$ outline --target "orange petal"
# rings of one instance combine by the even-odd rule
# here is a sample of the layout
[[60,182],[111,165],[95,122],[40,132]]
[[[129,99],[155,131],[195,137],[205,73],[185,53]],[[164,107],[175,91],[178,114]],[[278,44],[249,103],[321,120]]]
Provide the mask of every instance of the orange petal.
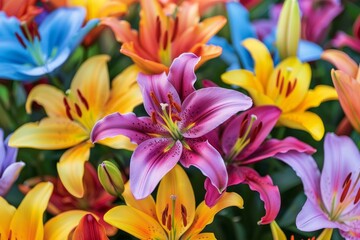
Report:
[[11,205],[2,197],[0,197],[0,217],[1,215],[0,222],[0,236],[4,239],[8,239],[11,220],[16,210],[16,208]]
[[105,229],[96,219],[92,214],[86,214],[80,221],[73,234],[72,237],[73,240],[108,240],[108,238],[106,234]]
[[104,215],[104,221],[132,235],[137,238],[142,239],[168,239],[166,234],[160,225],[155,219],[148,215],[134,208],[127,206],[121,205],[123,206],[118,206],[111,209]]
[[[157,194],[156,201],[156,209],[157,217],[160,221],[160,223],[163,227],[168,233],[170,232],[171,228],[175,229],[175,239],[178,239],[190,226],[194,219],[195,213],[195,199],[192,187],[188,177],[183,169],[177,164],[170,172],[166,174],[164,178],[161,180]],[[169,222],[170,224],[173,218],[174,220],[174,226],[169,229]]]
[[114,34],[117,41],[123,43],[128,42],[132,42],[137,41],[137,38],[138,34],[136,30],[131,30],[131,26],[128,22],[124,21],[120,21],[115,18],[105,18],[101,20],[100,24],[103,25],[110,27]]
[[354,60],[350,58],[347,54],[339,50],[332,49],[328,49],[323,52],[321,58],[335,65],[338,70],[342,70],[343,71],[352,77],[355,78],[358,70],[358,66]]
[[45,84],[41,84],[34,87],[29,94],[26,103],[26,112],[31,114],[31,107],[33,102],[35,102],[43,107],[46,113],[50,117],[62,117],[67,118],[65,107],[63,101],[65,96],[62,91],[50,85]]
[[222,48],[218,46],[212,45],[197,44],[194,48],[189,51],[192,52],[196,55],[200,57],[201,57],[199,62],[196,66],[196,68],[198,68],[203,64],[209,60],[217,57],[221,55],[222,51]]
[[64,118],[43,118],[40,122],[32,123],[27,123],[23,125],[14,132],[9,141],[9,145],[15,147],[27,147],[32,148],[54,150],[58,149],[62,149],[74,146],[80,143],[89,138],[89,133],[78,124],[77,123]]
[[11,238],[10,240],[22,239],[43,240],[44,236],[43,215],[46,209],[51,195],[53,190],[53,184],[49,182],[41,182],[28,192],[22,201],[15,213],[10,224]]
[[57,166],[58,173],[62,183],[69,193],[78,198],[82,197],[84,193],[83,181],[84,171],[84,164],[89,158],[90,153],[90,149],[93,145],[91,143],[85,142],[66,151],[61,157],[59,162]]
[[191,237],[190,240],[216,240],[216,238],[214,234],[212,233],[202,233]]

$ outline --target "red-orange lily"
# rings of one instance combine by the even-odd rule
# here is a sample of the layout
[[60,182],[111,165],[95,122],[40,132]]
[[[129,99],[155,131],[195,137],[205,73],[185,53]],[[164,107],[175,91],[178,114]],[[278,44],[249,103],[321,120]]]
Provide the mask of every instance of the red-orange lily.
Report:
[[[89,58],[80,68],[76,74],[66,95],[60,90],[52,86],[43,84],[39,85],[32,89],[28,97],[26,104],[26,111],[31,114],[31,106],[34,101],[43,106],[45,111],[48,116],[44,118],[39,122],[25,124],[16,130],[10,139],[9,144],[11,146],[53,150],[70,148],[61,157],[57,167],[59,176],[66,189],[73,195],[80,198],[84,195],[83,179],[84,171],[84,162],[89,159],[90,149],[93,145],[89,139],[91,131],[96,122],[106,115],[117,112],[122,113],[132,112],[133,108],[142,102],[142,98],[136,80],[138,69],[134,66],[128,68],[116,77],[112,83],[112,89],[110,92],[110,82],[107,67],[108,56],[104,55]],[[134,150],[135,145],[131,143],[129,139],[123,136],[113,138],[109,138],[98,143],[115,148]]]
[[[199,6],[200,15],[201,15],[212,6],[219,3],[225,3],[229,1],[230,0],[186,0],[187,2],[194,3],[198,4]],[[164,6],[168,6],[172,4],[179,5],[184,1],[182,0],[159,0],[162,5]]]
[[345,114],[356,131],[360,132],[360,99],[359,95],[360,91],[360,66],[345,53],[341,51],[333,49],[323,51],[325,52],[322,55],[322,59],[327,60],[338,68],[338,70],[331,69],[331,76],[335,87],[338,94],[340,104]]
[[130,191],[128,183],[126,186],[123,195],[127,205],[117,206],[106,213],[104,217],[105,221],[118,228],[123,230],[140,239],[160,239],[164,240],[189,239],[216,239],[213,233],[200,233],[206,225],[212,222],[215,214],[227,207],[234,206],[242,208],[243,204],[242,198],[237,193],[225,193],[220,199],[215,206],[209,208],[204,201],[195,209],[195,202],[194,193],[190,182],[184,170],[177,164],[161,181],[157,194],[156,203],[151,195],[144,199],[136,200]]
[[21,21],[26,21],[31,20],[31,19],[42,11],[41,8],[39,8],[35,6],[36,0],[15,0],[17,1],[11,0],[2,0],[4,1],[0,1],[0,11],[4,11],[8,17],[13,16],[17,18]]
[[144,73],[153,74],[158,74],[169,70],[169,67],[174,59],[184,52],[191,52],[202,57],[197,67],[208,60],[216,57],[220,55],[222,50],[219,46],[205,45],[207,41],[221,29],[226,22],[225,16],[217,16],[208,18],[201,22],[199,17],[198,4],[185,1],[179,6],[171,8],[162,8],[158,0],[140,0],[141,8],[140,16],[139,31],[132,29],[129,22],[125,21],[120,21],[114,18],[103,19],[102,24],[109,26],[114,32],[117,41],[123,43],[120,52],[130,57],[135,63]]

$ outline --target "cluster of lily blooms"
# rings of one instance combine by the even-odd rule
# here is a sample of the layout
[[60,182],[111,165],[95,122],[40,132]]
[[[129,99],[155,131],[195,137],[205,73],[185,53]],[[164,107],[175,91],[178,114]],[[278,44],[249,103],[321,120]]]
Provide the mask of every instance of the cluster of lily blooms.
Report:
[[[248,10],[261,2],[257,0],[239,1],[215,0],[211,1],[193,0],[102,0],[92,1],[68,0],[26,1],[2,0],[0,5],[0,79],[37,83],[39,79],[50,79],[46,83],[34,84],[27,96],[25,107],[27,113],[32,114],[35,102],[45,111],[40,121],[23,123],[0,144],[0,197],[0,239],[110,239],[120,229],[140,239],[215,239],[215,234],[202,232],[218,212],[230,206],[243,208],[243,199],[238,193],[226,191],[229,186],[247,183],[252,191],[258,191],[266,212],[258,224],[270,224],[274,239],[287,239],[275,221],[281,206],[281,193],[268,174],[263,176],[253,168],[253,164],[269,158],[275,158],[290,166],[301,179],[307,200],[296,218],[296,225],[299,230],[309,232],[324,229],[318,239],[330,239],[335,228],[346,239],[360,239],[360,156],[358,148],[350,137],[326,133],[322,118],[308,109],[317,107],[324,101],[339,100],[347,119],[356,131],[360,132],[360,69],[357,63],[342,51],[333,49],[324,50],[319,46],[329,24],[343,9],[339,0],[328,0],[319,8],[315,8],[312,1],[285,0],[284,4],[273,6],[271,18],[250,23]],[[106,29],[111,29],[116,39],[121,45],[120,53],[129,57],[133,63],[110,81],[108,65],[111,57],[105,54],[88,57],[77,70],[68,90],[61,88],[57,74],[80,44],[91,46]],[[17,208],[8,203],[5,197],[24,167],[24,162],[16,161],[18,148],[31,148],[45,150],[64,150],[56,165],[58,176],[34,177],[19,186],[25,196]],[[99,164],[97,173],[89,159],[91,150],[98,144],[114,149],[124,149],[132,152],[129,162],[129,179],[124,178],[120,168],[111,160]],[[324,140],[324,162],[321,173],[312,155],[316,149],[292,136],[281,139],[272,138],[270,134],[276,126],[305,131],[316,141]],[[198,68],[211,59],[225,62],[229,68],[220,77],[229,88],[221,87],[209,80],[200,81],[195,74]],[[329,75],[335,87],[318,84],[311,90],[311,65],[307,63],[324,59],[335,66]],[[205,177],[204,186],[206,193],[203,201],[196,208],[194,192],[186,171],[191,166],[197,168]],[[333,48],[347,46],[360,53],[360,15],[354,25],[354,37],[340,32],[332,41]],[[140,15],[138,27],[124,19],[130,10]],[[228,21],[231,41],[216,35]],[[209,16],[208,11],[216,5],[225,10],[227,15]],[[133,111],[141,103],[145,111],[137,116]],[[46,210],[54,216],[43,222],[43,215]]]

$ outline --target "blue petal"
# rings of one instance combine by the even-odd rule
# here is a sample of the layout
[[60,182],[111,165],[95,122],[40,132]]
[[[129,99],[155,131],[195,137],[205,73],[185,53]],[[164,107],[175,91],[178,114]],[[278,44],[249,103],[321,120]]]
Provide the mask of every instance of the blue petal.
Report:
[[89,21],[88,21],[86,25],[72,37],[71,41],[70,39],[69,47],[71,50],[71,51],[80,44],[80,43],[83,39],[88,33],[91,30],[98,25],[99,21],[98,19],[93,19]]
[[322,52],[323,54],[323,49],[318,45],[312,42],[301,40],[299,44],[298,50],[298,54],[297,54],[299,58],[302,62],[308,62],[318,60],[320,59]]
[[233,47],[229,44],[225,38],[214,36],[209,40],[208,44],[216,45],[221,47],[222,49],[222,53],[220,57],[227,65],[232,65],[233,67],[233,69],[239,69],[240,67],[239,59],[238,58]]

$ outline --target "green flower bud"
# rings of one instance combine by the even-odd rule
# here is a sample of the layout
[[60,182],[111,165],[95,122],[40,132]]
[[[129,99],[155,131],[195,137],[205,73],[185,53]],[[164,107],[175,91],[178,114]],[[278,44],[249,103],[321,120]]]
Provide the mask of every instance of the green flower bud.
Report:
[[124,190],[124,184],[121,173],[120,172],[117,166],[113,162],[109,161],[103,161],[98,167],[98,177],[101,184],[106,191],[110,194],[117,197],[121,197],[122,194]]

